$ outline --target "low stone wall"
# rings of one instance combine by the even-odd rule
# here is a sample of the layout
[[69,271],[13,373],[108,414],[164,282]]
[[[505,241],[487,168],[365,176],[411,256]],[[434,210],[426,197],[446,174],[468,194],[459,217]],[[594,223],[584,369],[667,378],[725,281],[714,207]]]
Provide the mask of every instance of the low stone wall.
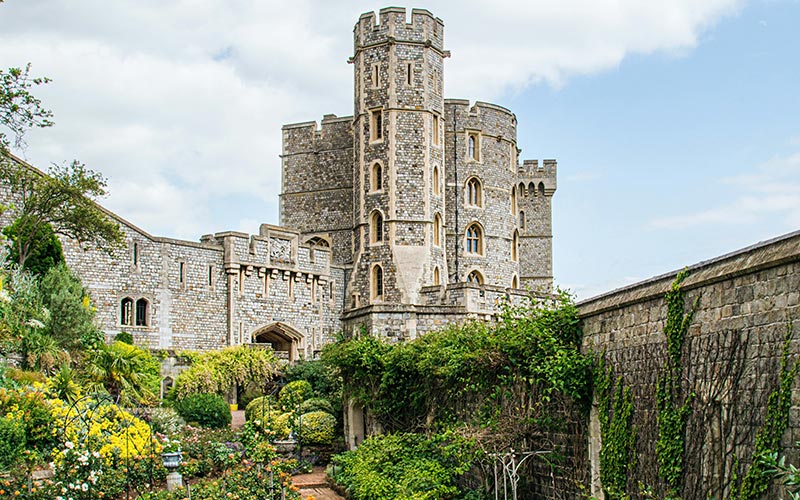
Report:
[[[789,347],[793,360],[800,354],[800,232],[795,232],[690,267],[682,288],[686,291],[687,309],[696,299],[698,306],[684,344],[683,387],[695,393],[687,429],[685,480],[682,498],[727,498],[734,471],[741,477],[749,464],[756,433],[765,420],[767,398],[777,381],[785,336],[793,324],[794,334]],[[667,311],[664,295],[678,273],[672,272],[578,303],[583,323],[585,348],[605,357],[608,364],[632,391],[634,398],[638,461],[633,476],[637,480],[663,494],[657,474],[655,443],[657,437],[655,392],[656,382],[664,366],[666,340],[663,334]],[[796,382],[793,390],[789,429],[784,436],[785,452],[792,463],[798,463],[800,451],[795,443],[800,439],[800,387]],[[594,410],[589,442],[593,494],[599,495],[599,424]],[[631,492],[639,491],[638,485],[632,481],[628,483]],[[770,498],[781,498],[778,490],[770,492]]]

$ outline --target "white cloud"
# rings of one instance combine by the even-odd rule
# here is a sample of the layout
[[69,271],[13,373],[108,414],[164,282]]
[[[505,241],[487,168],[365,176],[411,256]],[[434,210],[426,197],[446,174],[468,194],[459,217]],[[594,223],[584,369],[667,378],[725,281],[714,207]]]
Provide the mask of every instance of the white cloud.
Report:
[[701,211],[697,213],[659,218],[650,222],[649,226],[656,228],[673,229],[682,229],[712,224],[735,225],[753,224],[766,219],[773,221],[777,219],[781,220],[790,228],[800,228],[800,152],[786,157],[776,157],[757,167],[754,173],[744,174],[723,179],[723,183],[733,188],[739,194],[731,196],[733,202]]
[[[345,63],[352,50],[351,29],[359,14],[376,6],[362,1],[329,2],[302,0],[291,2],[240,0],[234,2],[160,1],[42,0],[35,2],[13,1],[0,4],[0,67],[18,66],[32,61],[34,72],[52,77],[54,82],[36,92],[56,114],[56,128],[30,133],[28,157],[39,166],[76,157],[111,178],[112,196],[107,205],[146,229],[159,234],[197,238],[202,232],[202,211],[226,212],[226,207],[214,201],[225,196],[247,196],[274,201],[279,191],[281,124],[316,119],[326,113],[351,114],[352,66]],[[651,2],[627,0],[575,0],[540,2],[466,0],[458,3],[433,0],[425,6],[446,22],[446,46],[454,52],[447,64],[446,92],[451,96],[489,101],[542,81],[559,86],[571,77],[616,67],[627,55],[682,51],[694,47],[703,31],[738,8],[740,0]],[[244,216],[271,218],[269,214],[227,214],[231,228]]]

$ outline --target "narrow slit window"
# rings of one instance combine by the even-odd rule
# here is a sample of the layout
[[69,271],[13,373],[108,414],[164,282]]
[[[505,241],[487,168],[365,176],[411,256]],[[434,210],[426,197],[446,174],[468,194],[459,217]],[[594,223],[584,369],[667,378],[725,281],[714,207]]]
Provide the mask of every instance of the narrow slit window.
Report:
[[440,129],[439,131],[440,123],[439,116],[433,114],[433,122],[432,126],[433,130],[433,145],[440,145]]
[[378,109],[370,111],[371,116],[370,139],[373,141],[379,141],[383,139],[383,115],[382,110]]
[[207,279],[207,284],[209,287],[213,286],[213,282],[214,266],[208,266]]
[[411,86],[413,82],[413,64],[411,63],[407,63],[406,70],[406,85]]
[[180,262],[179,265],[179,284],[184,285],[186,281],[186,265],[184,262]]
[[377,64],[373,64],[372,69],[372,84],[373,88],[378,88],[380,85],[380,78],[379,65]]

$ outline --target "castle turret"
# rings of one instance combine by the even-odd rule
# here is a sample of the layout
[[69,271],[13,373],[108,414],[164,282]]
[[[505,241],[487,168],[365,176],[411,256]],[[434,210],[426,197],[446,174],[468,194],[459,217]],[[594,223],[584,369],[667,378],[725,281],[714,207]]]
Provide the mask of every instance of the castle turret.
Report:
[[408,23],[405,8],[381,9],[376,23],[374,12],[363,14],[354,28],[354,54],[352,58],[355,79],[353,204],[355,253],[350,308],[387,302],[398,304],[418,304],[420,287],[446,281],[447,271],[444,226],[445,202],[444,198],[443,59],[449,55],[443,48],[443,22],[425,10],[413,9]]
[[519,203],[520,248],[521,286],[533,289],[551,289],[553,277],[552,268],[552,197],[556,190],[557,164],[554,159],[544,159],[541,166],[537,160],[525,160],[518,170],[518,182],[517,191]]

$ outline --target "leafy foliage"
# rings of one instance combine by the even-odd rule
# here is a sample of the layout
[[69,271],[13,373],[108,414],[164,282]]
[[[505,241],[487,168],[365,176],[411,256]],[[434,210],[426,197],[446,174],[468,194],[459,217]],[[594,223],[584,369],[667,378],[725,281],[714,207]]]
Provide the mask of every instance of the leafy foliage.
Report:
[[2,233],[8,240],[8,261],[15,262],[20,262],[19,247],[17,240],[20,234],[29,234],[33,241],[28,256],[25,260],[24,268],[38,276],[43,276],[51,268],[64,261],[62,246],[60,241],[55,234],[50,224],[42,224],[36,229],[20,227],[25,222],[21,219],[17,219],[14,223],[2,229]]
[[0,129],[0,163],[7,154],[10,146],[20,147],[24,145],[23,137],[28,128],[42,128],[52,126],[52,112],[41,107],[41,101],[29,92],[32,87],[48,83],[49,78],[38,78],[30,76],[30,63],[24,68],[11,68],[5,71],[0,70],[0,124],[6,127],[11,133],[12,137],[9,137]]
[[308,381],[302,380],[298,380],[287,383],[279,392],[279,403],[287,412],[295,409],[302,403],[313,395],[313,390],[311,385]]
[[41,280],[40,286],[43,305],[49,313],[49,318],[46,324],[45,333],[55,341],[57,345],[71,353],[75,359],[79,357],[81,352],[98,346],[103,343],[103,335],[94,322],[95,309],[91,304],[87,290],[83,286],[80,280],[65,264],[61,263],[48,271]]
[[589,399],[592,361],[579,348],[580,331],[577,311],[569,296],[563,293],[550,304],[532,303],[525,307],[507,308],[496,324],[477,322],[455,325],[407,343],[390,345],[368,336],[346,340],[325,347],[322,359],[338,369],[345,383],[344,393],[369,409],[385,429],[400,431],[426,430],[464,424],[473,425],[488,438],[499,431],[506,443],[541,434],[541,430],[561,425],[564,420],[553,417],[563,404],[576,403],[586,410]]
[[598,414],[602,438],[602,447],[600,451],[600,473],[602,485],[607,497],[612,500],[629,498],[626,493],[629,473],[634,469],[636,464],[635,453],[636,432],[633,423],[634,408],[630,388],[624,387],[622,376],[615,380],[611,368],[605,366],[604,358],[600,358],[596,366],[595,379],[595,390],[598,402]]
[[244,346],[234,346],[221,350],[202,353],[195,356],[190,368],[181,373],[174,384],[173,396],[179,399],[193,393],[214,393],[223,395],[234,385],[246,385],[251,382],[261,382],[271,379],[277,374],[280,364],[272,351],[261,349],[255,349]]
[[694,302],[688,313],[685,309],[685,300],[681,284],[688,274],[685,269],[677,275],[665,297],[667,305],[667,318],[664,330],[667,342],[667,359],[663,374],[658,380],[656,389],[657,407],[658,439],[656,443],[656,452],[659,468],[659,475],[667,485],[667,497],[676,497],[680,494],[683,471],[687,420],[691,412],[692,393],[687,395],[681,385],[681,360],[684,342],[698,302]]
[[777,385],[769,395],[766,415],[764,423],[756,435],[755,445],[752,457],[752,462],[738,489],[738,500],[755,500],[763,497],[776,474],[776,465],[775,458],[782,449],[781,444],[781,439],[789,424],[789,416],[792,403],[792,388],[800,367],[800,362],[796,359],[792,360],[791,348],[793,329],[789,323],[785,337]]
[[24,448],[26,442],[24,429],[20,421],[13,419],[0,416],[0,471],[4,471],[14,465]]
[[116,401],[128,404],[147,404],[155,402],[154,386],[158,388],[159,380],[159,364],[147,351],[132,345],[117,341],[109,345],[103,344],[91,353],[86,369],[88,386],[90,390],[104,390]]
[[229,425],[231,421],[231,415],[229,406],[218,394],[200,393],[198,394],[191,394],[175,403],[175,407],[178,412],[185,421],[191,423],[196,423],[204,427],[219,428],[224,427]]
[[300,436],[303,443],[312,444],[327,445],[331,444],[335,436],[336,420],[332,414],[322,411],[316,411],[303,414],[300,420]]
[[15,161],[0,162],[0,177],[8,186],[17,199],[12,209],[17,221],[14,244],[18,264],[23,267],[37,245],[37,238],[45,225],[50,225],[55,233],[69,238],[81,244],[90,244],[110,254],[122,246],[123,236],[118,224],[109,217],[93,200],[106,195],[106,181],[100,174],[89,169],[78,161],[65,165],[55,165],[50,168],[47,175]]
[[456,485],[457,478],[468,471],[479,455],[473,442],[460,438],[454,434],[448,433],[427,438],[418,434],[395,434],[371,436],[358,449],[334,456],[333,479],[345,488],[350,496],[356,500],[428,499],[433,500],[459,498],[459,491]]

